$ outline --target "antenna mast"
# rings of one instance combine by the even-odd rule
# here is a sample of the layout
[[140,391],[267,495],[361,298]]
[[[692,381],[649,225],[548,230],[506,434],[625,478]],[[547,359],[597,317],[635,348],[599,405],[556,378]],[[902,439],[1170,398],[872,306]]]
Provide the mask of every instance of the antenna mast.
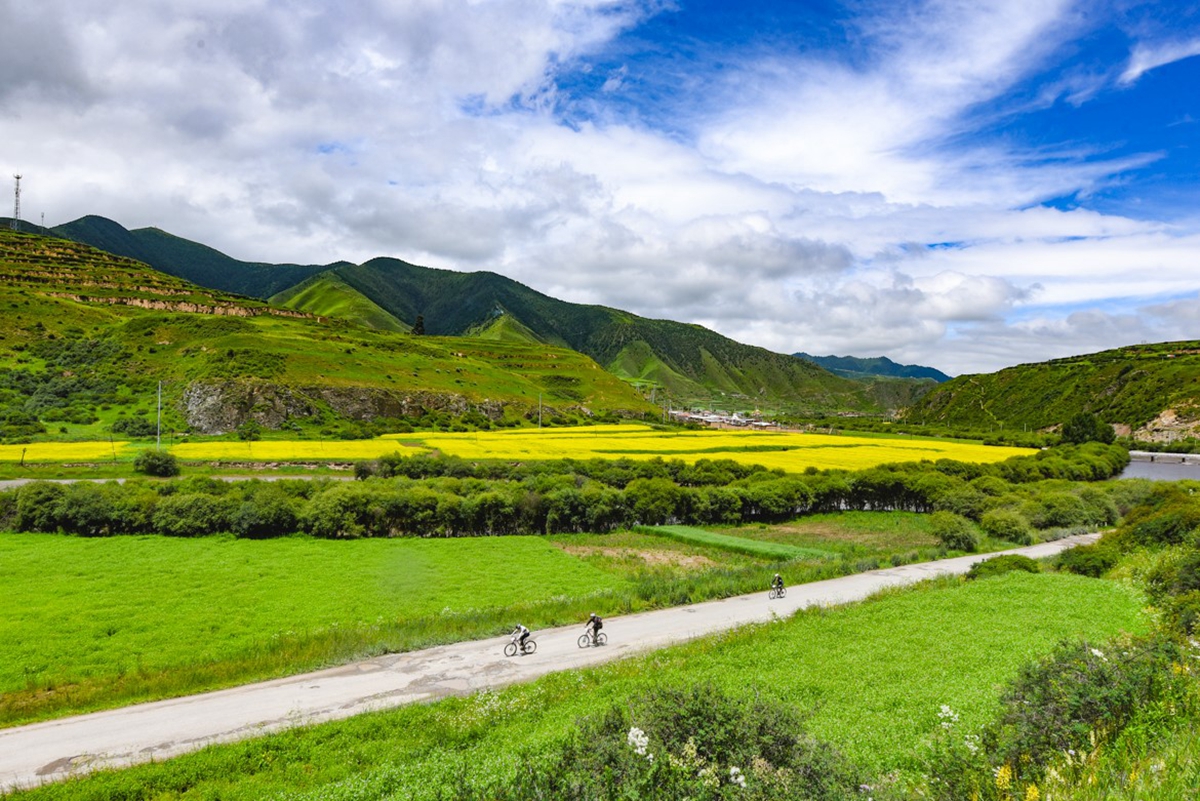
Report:
[[14,175],[15,183],[15,190],[14,213],[11,225],[12,230],[19,231],[20,227],[19,223],[20,217],[20,186],[21,174]]

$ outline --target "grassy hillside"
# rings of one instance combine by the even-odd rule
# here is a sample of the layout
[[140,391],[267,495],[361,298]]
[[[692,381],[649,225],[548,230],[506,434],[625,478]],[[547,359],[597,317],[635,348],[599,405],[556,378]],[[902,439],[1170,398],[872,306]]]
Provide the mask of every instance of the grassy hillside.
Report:
[[1125,347],[1088,355],[1012,367],[990,374],[961,376],[939,386],[919,400],[907,411],[907,420],[978,429],[998,428],[1037,429],[1058,425],[1081,411],[1091,412],[1107,423],[1127,427],[1140,437],[1153,438],[1167,432],[1184,433],[1195,430],[1200,421],[1200,341],[1189,341]]
[[90,215],[51,229],[54,234],[145,263],[161,271],[203,286],[265,299],[337,265],[300,265],[286,264],[272,265],[239,261],[209,247],[175,236],[156,228],[146,228],[130,231],[106,218]]
[[466,335],[487,340],[496,340],[506,342],[517,342],[546,344],[543,339],[517,319],[507,314],[501,314],[490,322],[469,330]]
[[305,312],[323,317],[333,317],[371,329],[407,333],[411,328],[348,285],[334,273],[326,272],[312,277],[295,286],[271,297],[270,301],[273,305]]
[[535,412],[541,397],[549,417],[562,410],[586,408],[597,413],[620,411],[657,414],[628,385],[599,368],[592,360],[568,350],[541,345],[456,338],[417,337],[321,319],[245,297],[204,289],[132,261],[65,240],[0,230],[0,364],[0,438],[46,437],[106,438],[110,431],[146,436],[146,416],[154,409],[156,383],[163,382],[165,420],[170,431],[226,432],[246,422],[333,435],[346,432],[344,422],[417,417],[431,413],[498,420]]
[[[429,335],[459,336],[488,330],[498,340],[529,339],[578,350],[624,378],[657,386],[678,404],[704,404],[726,409],[781,408],[800,414],[835,412],[877,413],[896,408],[895,388],[850,382],[810,363],[737,342],[702,327],[665,320],[651,320],[611,308],[563,302],[493,272],[464,273],[422,267],[391,258],[377,258],[360,265],[305,266],[252,264],[237,261],[212,249],[153,229],[126,230],[103,218],[87,217],[55,229],[59,234],[144,261],[161,270],[204,285],[267,299],[323,271],[333,271],[337,278],[410,327],[420,314]],[[492,323],[507,316],[509,328],[492,330]],[[310,298],[305,309],[321,308],[327,303]]]

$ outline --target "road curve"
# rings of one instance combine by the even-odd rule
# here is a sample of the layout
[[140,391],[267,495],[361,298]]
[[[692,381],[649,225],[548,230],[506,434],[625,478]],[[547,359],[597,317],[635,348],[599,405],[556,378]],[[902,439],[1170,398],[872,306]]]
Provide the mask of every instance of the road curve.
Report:
[[[0,791],[29,787],[94,770],[169,758],[213,743],[233,741],[289,728],[440,697],[463,694],[529,680],[556,671],[594,665],[744,625],[784,617],[806,607],[836,605],[861,600],[884,588],[910,584],[942,575],[965,573],[973,563],[1001,554],[992,553],[889,568],[791,587],[785,599],[768,600],[766,592],[613,618],[605,622],[610,644],[600,648],[578,649],[576,642],[583,624],[536,632],[537,653],[510,659],[501,653],[507,637],[468,642],[382,657],[327,670],[220,691],[133,706],[8,729],[0,729]],[[1095,541],[1099,534],[1088,534],[1003,552],[1043,558],[1073,546]]]

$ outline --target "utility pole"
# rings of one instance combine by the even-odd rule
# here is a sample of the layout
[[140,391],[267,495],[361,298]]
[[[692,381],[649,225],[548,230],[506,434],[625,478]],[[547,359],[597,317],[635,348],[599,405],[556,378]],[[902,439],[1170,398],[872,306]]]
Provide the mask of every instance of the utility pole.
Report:
[[161,396],[162,382],[158,381],[157,406],[157,422],[156,445],[156,450],[161,450]]
[[15,174],[14,211],[11,227],[13,231],[19,231],[20,227],[19,223],[20,217],[20,183],[22,176],[19,174]]

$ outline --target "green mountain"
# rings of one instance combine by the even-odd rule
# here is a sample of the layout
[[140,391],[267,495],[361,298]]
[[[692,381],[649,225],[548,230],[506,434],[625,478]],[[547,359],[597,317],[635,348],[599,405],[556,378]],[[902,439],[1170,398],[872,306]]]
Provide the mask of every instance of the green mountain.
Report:
[[906,420],[916,423],[938,423],[961,428],[986,429],[1044,429],[1059,425],[1084,410],[1117,427],[1119,433],[1133,431],[1138,438],[1151,439],[1194,434],[1200,430],[1200,341],[1188,341],[1124,347],[1092,354],[1012,367],[990,374],[960,376],[937,386],[906,410]]
[[142,263],[67,240],[0,230],[0,405],[0,438],[10,441],[33,436],[103,439],[110,435],[153,435],[146,418],[154,412],[158,383],[162,384],[167,430],[222,434],[252,421],[266,428],[290,428],[316,436],[360,436],[372,433],[372,425],[429,421],[508,424],[536,414],[541,402],[547,418],[660,414],[632,388],[580,353],[544,344],[467,338],[421,337],[370,328],[200,286],[155,270]]
[[268,298],[313,276],[340,265],[322,265],[266,264],[239,261],[209,247],[175,236],[156,228],[144,228],[131,231],[108,219],[97,216],[86,216],[72,222],[50,229],[53,234],[148,264],[158,270],[187,280],[198,285],[263,299]]
[[408,333],[411,328],[348,285],[335,272],[327,271],[316,275],[291,288],[272,296],[268,301],[273,305],[309,313],[321,317],[331,317],[355,323],[371,329]]
[[950,376],[934,368],[917,365],[901,365],[885,357],[868,358],[829,356],[813,356],[803,352],[797,352],[792,356],[812,362],[838,375],[852,379],[873,378],[896,378],[927,379],[940,383],[950,380]]
[[[644,318],[612,308],[562,302],[505,277],[489,272],[466,273],[422,267],[391,258],[377,258],[360,265],[340,264],[325,267],[241,263],[207,247],[150,228],[126,233],[117,223],[88,216],[55,229],[56,233],[134,258],[196,283],[260,298],[274,297],[318,273],[331,275],[398,320],[411,327],[420,315],[427,335],[462,336],[487,332],[497,340],[513,337],[569,348],[591,357],[618,376],[666,392],[675,403],[701,403],[728,408],[777,407],[800,413],[832,412],[881,413],[895,408],[896,388],[851,381],[804,361],[735,341],[697,325]],[[318,300],[313,292],[297,308],[314,311],[335,306],[339,302]],[[500,330],[492,326],[507,317]],[[292,305],[295,296],[283,296]]]

